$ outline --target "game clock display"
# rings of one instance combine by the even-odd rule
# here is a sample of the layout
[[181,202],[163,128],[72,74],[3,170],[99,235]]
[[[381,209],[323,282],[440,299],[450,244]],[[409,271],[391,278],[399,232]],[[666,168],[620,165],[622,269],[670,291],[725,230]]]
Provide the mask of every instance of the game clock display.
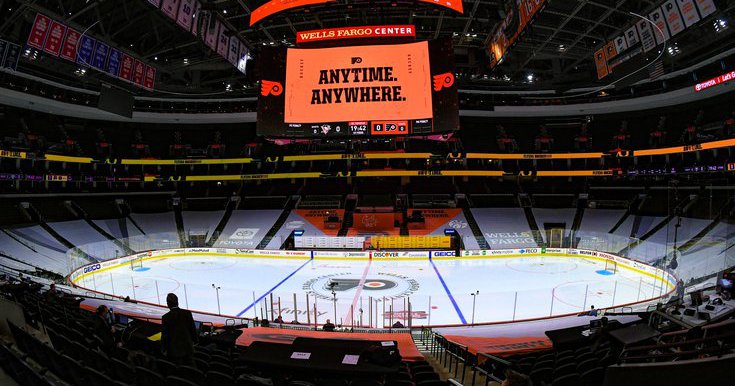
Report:
[[450,39],[402,44],[307,49],[287,48],[264,48],[258,64],[258,72],[261,79],[258,113],[257,130],[259,135],[275,137],[392,136],[455,131],[459,125],[457,91],[453,70],[453,49]]

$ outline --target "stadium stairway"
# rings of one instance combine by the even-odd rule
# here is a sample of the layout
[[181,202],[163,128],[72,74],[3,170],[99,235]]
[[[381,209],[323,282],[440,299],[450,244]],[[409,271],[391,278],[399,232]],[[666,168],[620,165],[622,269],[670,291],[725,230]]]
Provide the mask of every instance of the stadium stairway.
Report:
[[[76,247],[75,245],[66,239],[60,234],[47,224],[43,216],[32,204],[28,203],[26,207],[27,212],[28,212],[33,220],[55,239],[64,246],[69,249],[72,249]],[[84,252],[80,251],[80,255],[91,262],[99,261],[100,260]]]
[[264,249],[270,242],[284,224],[289,216],[291,212],[296,206],[300,200],[300,196],[290,196],[285,204],[283,211],[277,220],[265,236],[258,245],[255,249]]
[[577,243],[575,236],[581,225],[588,202],[588,196],[585,194],[581,194],[577,196],[577,204],[575,216],[571,227],[570,234],[569,245],[576,249]]
[[539,228],[532,210],[533,205],[530,197],[526,194],[519,194],[518,199],[519,205],[523,208],[529,227],[532,232],[534,240],[539,247],[545,246],[544,240]]
[[726,202],[720,209],[718,213],[711,223],[704,228],[693,237],[687,241],[679,247],[677,251],[684,252],[693,247],[700,241],[706,237],[721,221],[723,217],[728,215],[731,210],[735,207],[735,199],[731,196]]
[[630,203],[627,210],[621,217],[615,225],[607,232],[613,234],[630,216],[635,213],[641,208],[642,208],[646,201],[647,197],[646,195],[637,195]]
[[239,196],[232,196],[227,202],[225,208],[225,212],[222,218],[216,227],[211,234],[209,239],[206,244],[211,247],[215,244],[229,221],[234,210],[238,208],[241,201]]
[[182,211],[182,205],[180,199],[174,196],[173,201],[173,206],[178,237],[180,243],[180,247],[188,247],[188,242],[184,226]]
[[104,237],[109,240],[122,249],[125,254],[134,254],[135,252],[127,245],[122,242],[97,225],[94,221],[91,220],[85,210],[78,205],[78,204],[74,202],[70,202],[70,210],[74,211],[78,217],[82,218],[89,225]]
[[349,194],[345,201],[345,210],[344,215],[340,229],[337,235],[341,237],[347,236],[350,227],[352,227],[354,219],[353,215],[357,204],[357,195]]
[[486,239],[475,218],[470,209],[470,204],[467,197],[458,197],[457,199],[459,207],[461,207],[466,220],[481,250],[482,249],[490,249],[490,246]]
[[[691,195],[684,199],[673,209],[669,215],[662,220],[656,225],[652,227],[635,242],[630,244],[617,253],[620,255],[626,255],[630,250],[656,233],[663,228],[673,219],[679,215],[686,213],[686,210],[697,201],[698,197],[697,195]],[[635,222],[631,232],[631,238],[635,233],[636,235],[639,228],[641,216],[636,216]]]

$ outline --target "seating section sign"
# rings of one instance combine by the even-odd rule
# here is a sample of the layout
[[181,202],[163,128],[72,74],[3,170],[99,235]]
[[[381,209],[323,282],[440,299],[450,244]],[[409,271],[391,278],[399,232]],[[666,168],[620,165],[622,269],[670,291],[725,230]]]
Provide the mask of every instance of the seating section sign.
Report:
[[[126,81],[147,89],[154,89],[156,69],[129,55],[122,52],[106,43],[87,34],[83,34],[72,28],[43,14],[37,13],[27,41],[28,46],[41,50],[53,56],[77,63],[84,67],[91,67],[118,79]],[[140,77],[132,78],[132,68],[127,67],[128,63],[134,63],[141,64]],[[126,62],[127,57],[131,62]],[[132,82],[139,79],[140,81]]]

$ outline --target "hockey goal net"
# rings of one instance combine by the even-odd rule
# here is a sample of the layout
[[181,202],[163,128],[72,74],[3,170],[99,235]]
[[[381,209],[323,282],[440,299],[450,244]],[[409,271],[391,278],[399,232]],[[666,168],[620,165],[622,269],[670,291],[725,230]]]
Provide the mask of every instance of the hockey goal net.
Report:
[[613,273],[617,273],[617,262],[616,262],[613,260],[606,259],[605,262],[605,270]]
[[143,268],[143,257],[134,257],[130,262],[130,266],[131,270],[134,270]]

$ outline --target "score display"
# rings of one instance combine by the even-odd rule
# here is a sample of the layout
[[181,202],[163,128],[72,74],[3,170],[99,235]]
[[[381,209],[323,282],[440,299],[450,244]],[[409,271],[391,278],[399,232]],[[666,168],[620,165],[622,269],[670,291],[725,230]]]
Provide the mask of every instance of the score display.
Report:
[[257,69],[261,84],[258,106],[257,134],[267,136],[311,137],[426,134],[457,130],[459,125],[457,93],[453,70],[453,48],[450,40],[387,45],[375,45],[309,49],[285,48],[266,48],[261,54]]

